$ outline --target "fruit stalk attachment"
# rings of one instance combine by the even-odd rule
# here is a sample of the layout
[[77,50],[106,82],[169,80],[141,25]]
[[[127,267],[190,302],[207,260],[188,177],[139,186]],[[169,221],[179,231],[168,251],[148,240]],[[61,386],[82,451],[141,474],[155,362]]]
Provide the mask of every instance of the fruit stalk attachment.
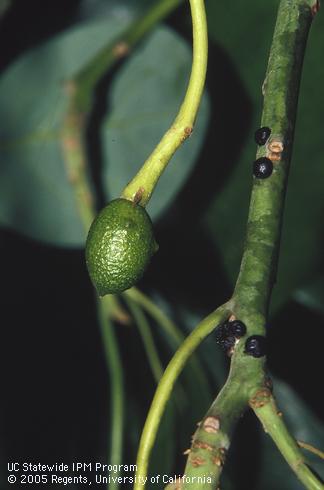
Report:
[[185,140],[191,135],[199,107],[204,87],[206,75],[208,51],[207,24],[204,4],[204,0],[190,0],[193,29],[193,55],[192,68],[189,82],[186,93],[178,114],[169,129],[135,176],[122,192],[121,197],[134,201],[145,207],[149,201],[153,191],[159,179],[174,153]]

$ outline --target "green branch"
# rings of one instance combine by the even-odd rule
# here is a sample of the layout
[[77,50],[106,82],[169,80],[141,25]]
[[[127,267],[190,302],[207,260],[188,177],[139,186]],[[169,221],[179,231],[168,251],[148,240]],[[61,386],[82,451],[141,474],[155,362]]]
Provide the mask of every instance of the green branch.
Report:
[[282,415],[277,408],[274,399],[269,391],[263,389],[263,392],[257,394],[250,400],[250,404],[255,413],[263,425],[264,429],[273,440],[279,450],[298,478],[308,490],[323,490],[324,486],[310,469],[305,461],[296,441],[290,434],[283,420]]
[[268,65],[266,76],[263,86],[264,101],[261,125],[271,128],[271,135],[268,144],[258,149],[257,158],[266,156],[273,161],[273,173],[269,178],[264,180],[254,179],[247,228],[246,243],[239,275],[234,294],[242,304],[250,305],[253,309],[266,314],[277,269],[277,262],[279,250],[281,228],[288,173],[292,152],[299,88],[303,61],[307,38],[312,19],[312,8],[313,0],[281,0]]
[[186,94],[177,116],[170,128],[163,137],[136,175],[123,191],[121,197],[131,200],[138,200],[142,206],[146,206],[159,179],[174,153],[185,140],[191,135],[202,95],[206,76],[208,46],[206,17],[204,5],[204,0],[189,0],[191,9],[193,28],[193,58],[191,74]]

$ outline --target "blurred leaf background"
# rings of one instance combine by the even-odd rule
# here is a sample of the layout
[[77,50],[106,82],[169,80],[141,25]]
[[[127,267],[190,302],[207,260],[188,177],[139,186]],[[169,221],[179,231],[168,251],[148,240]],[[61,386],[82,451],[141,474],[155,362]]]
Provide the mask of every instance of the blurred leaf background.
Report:
[[[2,304],[4,359],[5,461],[107,461],[107,435],[109,431],[109,383],[95,311],[94,293],[88,279],[83,254],[85,236],[67,177],[60,142],[60,129],[67,105],[62,83],[95,54],[99,48],[116,37],[147,9],[151,1],[84,0],[65,2],[15,1],[2,10],[1,46],[6,47],[1,61],[0,100],[1,125],[0,134],[0,196]],[[242,254],[251,183],[251,164],[255,155],[254,130],[258,127],[262,108],[262,85],[279,1],[224,4],[206,0],[211,45],[207,86],[194,134],[175,155],[147,209],[153,218],[160,249],[139,287],[155,300],[187,334],[198,321],[230,296]],[[324,314],[323,213],[324,150],[322,137],[324,66],[320,61],[324,46],[323,13],[314,20],[305,59],[291,172],[285,214],[279,269],[269,319],[269,369],[276,378],[275,393],[289,425],[296,437],[324,448],[324,400],[320,388],[323,368]],[[186,1],[147,37],[137,48],[99,83],[87,130],[87,151],[91,165],[89,176],[100,207],[120,192],[172,121],[183,95],[191,67],[191,22]],[[295,490],[302,488],[249,413],[239,424],[224,476],[224,489],[272,489]],[[139,436],[155,387],[136,325],[115,324],[123,359],[126,397],[126,430],[123,463],[134,463]],[[208,407],[199,387],[184,376],[180,379],[183,390],[182,403],[172,402],[165,417],[152,463],[152,473],[181,474],[185,460],[181,453],[188,447],[193,428]],[[199,351],[209,385],[207,399],[212,400],[225,379],[228,363],[210,337]],[[156,324],[150,324],[164,366],[174,351]],[[316,462],[314,467],[324,477],[323,464]],[[1,475],[1,488],[6,488],[6,472]]]

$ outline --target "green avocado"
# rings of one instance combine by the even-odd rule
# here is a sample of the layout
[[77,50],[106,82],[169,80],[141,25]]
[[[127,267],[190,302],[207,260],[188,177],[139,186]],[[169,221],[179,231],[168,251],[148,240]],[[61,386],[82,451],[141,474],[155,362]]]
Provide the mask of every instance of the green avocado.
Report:
[[144,207],[131,201],[119,198],[112,201],[104,208],[100,212],[91,225],[86,242],[86,262],[90,277],[100,296],[109,294],[119,293],[133,286],[142,276],[152,256],[158,248],[154,238],[152,222]]

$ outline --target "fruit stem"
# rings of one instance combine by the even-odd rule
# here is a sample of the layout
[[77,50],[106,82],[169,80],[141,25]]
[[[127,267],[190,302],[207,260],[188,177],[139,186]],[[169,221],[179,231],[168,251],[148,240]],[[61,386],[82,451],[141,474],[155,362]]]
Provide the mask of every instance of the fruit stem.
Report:
[[186,93],[178,114],[168,131],[164,135],[159,143],[145,162],[139,171],[122,192],[121,197],[132,200],[138,195],[138,190],[142,188],[140,204],[145,208],[159,179],[174,153],[185,140],[191,135],[199,107],[204,87],[207,67],[208,44],[207,31],[207,25],[204,0],[189,0],[191,9],[193,38],[193,58],[190,78]]
[[76,203],[80,217],[87,233],[96,213],[94,193],[89,178],[87,155],[85,138],[86,132],[87,118],[92,107],[94,90],[101,77],[114,67],[119,60],[124,57],[161,21],[177,7],[181,4],[183,0],[158,0],[140,19],[136,18],[130,27],[113,41],[109,43],[92,58],[89,63],[64,84],[65,94],[68,100],[68,108],[63,123],[61,138],[64,160],[67,171],[68,179],[74,191]]

